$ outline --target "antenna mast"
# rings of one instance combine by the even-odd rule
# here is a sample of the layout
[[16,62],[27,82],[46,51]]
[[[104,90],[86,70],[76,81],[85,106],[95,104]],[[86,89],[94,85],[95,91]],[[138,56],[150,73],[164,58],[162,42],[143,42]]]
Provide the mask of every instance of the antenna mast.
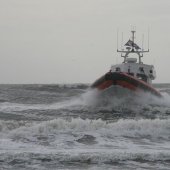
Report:
[[[129,40],[124,46],[126,46],[126,50],[123,49],[123,46],[121,43],[121,50],[117,49],[118,50],[116,51],[121,53],[121,57],[125,58],[124,59],[123,63],[126,63],[127,62],[127,58],[130,53],[136,53],[138,55],[139,59],[139,63],[142,64],[141,58],[143,57],[143,53],[148,52],[149,52],[149,30],[148,33],[148,50],[145,50],[144,52],[143,45],[143,41],[142,44],[142,50],[135,42],[135,32],[137,32],[133,29],[131,32],[132,34],[131,40],[132,39],[131,41],[129,38]],[[122,42],[123,44],[123,32],[122,34]]]
[[119,44],[118,40],[118,36],[119,30],[117,28],[117,51],[118,49],[118,42]]
[[132,32],[132,51],[134,51],[134,47],[135,41],[134,43],[135,35],[134,36],[135,32],[134,30],[130,31]]

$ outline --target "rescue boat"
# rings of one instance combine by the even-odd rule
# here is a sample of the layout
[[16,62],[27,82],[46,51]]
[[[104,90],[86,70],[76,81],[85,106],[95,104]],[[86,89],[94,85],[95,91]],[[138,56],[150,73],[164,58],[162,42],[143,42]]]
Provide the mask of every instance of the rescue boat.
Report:
[[[136,93],[144,92],[146,93],[150,93],[153,95],[160,97],[162,96],[160,92],[156,89],[153,87],[152,82],[156,77],[156,72],[153,65],[148,65],[143,63],[141,59],[142,58],[144,53],[149,52],[149,47],[147,51],[142,49],[135,43],[135,32],[137,31],[132,30],[131,33],[132,33],[132,37],[127,42],[121,50],[117,49],[117,52],[121,53],[121,57],[125,58],[121,64],[112,65],[110,71],[105,74],[95,81],[91,86],[92,88],[96,88],[103,91],[108,89],[112,87],[114,88],[114,86],[117,92],[117,87],[120,87],[120,91],[123,88],[132,91]],[[137,58],[130,57],[131,54],[135,54],[138,56],[138,60]]]

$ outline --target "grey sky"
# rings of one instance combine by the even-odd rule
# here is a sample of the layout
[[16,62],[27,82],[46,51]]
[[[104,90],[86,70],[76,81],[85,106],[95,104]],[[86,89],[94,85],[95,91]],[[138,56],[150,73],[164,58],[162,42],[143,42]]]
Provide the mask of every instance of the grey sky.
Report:
[[135,26],[137,31],[137,42],[141,43],[142,34],[145,33],[145,44],[147,47],[147,29],[150,28],[150,53],[144,56],[143,61],[146,63],[155,65],[157,73],[157,78],[155,82],[170,83],[170,0],[0,0],[0,83],[80,83],[91,83],[96,79],[109,70],[111,64],[115,64],[123,60],[116,51],[116,36],[117,29],[124,32],[124,42],[129,38],[131,26]]

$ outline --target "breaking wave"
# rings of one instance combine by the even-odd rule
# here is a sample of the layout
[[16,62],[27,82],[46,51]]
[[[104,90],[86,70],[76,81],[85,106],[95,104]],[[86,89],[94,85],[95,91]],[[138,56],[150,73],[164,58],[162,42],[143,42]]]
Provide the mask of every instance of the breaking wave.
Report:
[[[9,152],[3,153],[3,149],[0,155],[0,162],[6,164],[18,166],[22,165],[27,166],[32,164],[32,162],[38,164],[40,169],[50,163],[56,166],[70,164],[74,165],[81,164],[95,164],[93,165],[109,164],[114,165],[122,162],[129,164],[129,160],[137,163],[152,163],[152,165],[158,163],[169,163],[170,161],[169,145],[170,137],[170,120],[151,119],[127,120],[122,119],[116,122],[108,122],[100,119],[96,120],[84,119],[79,118],[67,120],[58,118],[54,120],[46,121],[40,123],[36,122],[29,124],[25,122],[19,122],[7,121],[9,122],[0,121],[1,132],[2,136],[5,140],[0,140],[0,148],[3,147],[10,149]],[[84,136],[88,136],[94,141],[88,145],[80,141]],[[144,146],[142,148],[142,141],[147,141]],[[139,147],[134,143],[140,142],[141,146]],[[151,147],[158,143],[157,149]],[[163,146],[168,149],[158,149]],[[145,148],[146,143],[147,147]]]
[[[92,120],[88,119],[84,120],[79,118],[69,120],[59,119],[61,118],[53,120],[43,122],[38,124],[35,122],[29,126],[30,125],[25,126],[24,124],[22,127],[21,124],[15,125],[15,129],[11,130],[13,123],[11,123],[11,127],[8,129],[8,124],[5,124],[4,130],[5,129],[10,130],[9,135],[13,137],[18,136],[22,138],[27,138],[33,136],[31,137],[38,135],[43,135],[48,136],[49,134],[53,134],[69,132],[83,133],[81,132],[87,133],[89,132],[98,135],[98,134],[107,137],[121,136],[126,137],[144,137],[157,138],[170,139],[170,120],[163,120],[157,119],[151,120],[147,119],[135,120],[120,120],[116,122],[110,122],[104,121],[100,119],[96,120]],[[4,124],[1,122],[0,126],[4,126]],[[21,126],[20,127],[16,128],[17,126]]]

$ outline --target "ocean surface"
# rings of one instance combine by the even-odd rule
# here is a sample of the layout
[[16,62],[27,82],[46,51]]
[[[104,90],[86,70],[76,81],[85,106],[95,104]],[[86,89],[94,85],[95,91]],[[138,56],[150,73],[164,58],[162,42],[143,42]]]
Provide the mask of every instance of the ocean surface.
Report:
[[0,170],[45,170],[49,169],[54,170],[58,169],[65,170],[104,170],[109,169],[120,170],[124,169],[131,170],[142,170],[146,169],[151,170],[170,170],[170,84],[156,84],[155,87],[162,92],[163,98],[157,98],[148,94],[137,95],[122,97],[117,97],[113,94],[109,95],[90,89],[88,85],[84,84],[67,84],[65,85],[0,85]]

